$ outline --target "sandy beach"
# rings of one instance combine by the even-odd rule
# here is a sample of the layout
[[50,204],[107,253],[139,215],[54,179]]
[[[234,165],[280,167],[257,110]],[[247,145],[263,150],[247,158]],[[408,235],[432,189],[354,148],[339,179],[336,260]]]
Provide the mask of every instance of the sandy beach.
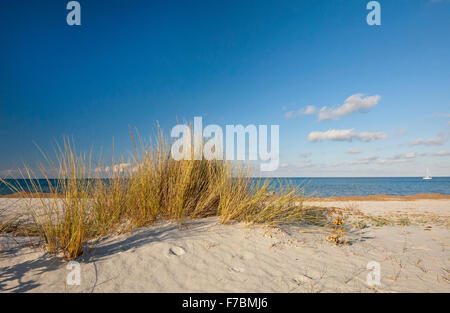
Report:
[[328,207],[335,207],[343,209],[347,209],[354,212],[359,211],[363,213],[378,216],[398,216],[404,215],[411,218],[418,217],[425,217],[430,218],[435,217],[440,218],[444,221],[450,217],[450,196],[444,195],[425,195],[403,196],[392,196],[382,195],[362,197],[344,197],[322,198],[315,198],[305,201],[305,205]]
[[[306,202],[306,205],[339,207],[376,216],[410,215],[413,221],[415,214],[438,220],[442,223],[414,223],[407,226],[395,225],[374,226],[370,225],[361,229],[351,228],[345,236],[350,244],[338,246],[326,240],[329,229],[313,226],[289,225],[273,228],[236,223],[232,225],[221,225],[217,218],[195,219],[189,221],[180,228],[175,223],[161,223],[116,236],[109,236],[97,241],[91,241],[77,260],[80,264],[81,282],[80,286],[67,285],[67,276],[71,271],[65,262],[49,255],[36,243],[34,238],[16,237],[5,235],[0,238],[1,251],[0,260],[0,292],[7,292],[450,292],[450,233],[448,225],[450,204],[450,199],[425,199],[377,201],[322,200]],[[380,264],[381,281],[379,285],[368,285],[367,276],[370,272],[366,265],[374,260]],[[2,207],[20,207],[20,199],[0,199]]]

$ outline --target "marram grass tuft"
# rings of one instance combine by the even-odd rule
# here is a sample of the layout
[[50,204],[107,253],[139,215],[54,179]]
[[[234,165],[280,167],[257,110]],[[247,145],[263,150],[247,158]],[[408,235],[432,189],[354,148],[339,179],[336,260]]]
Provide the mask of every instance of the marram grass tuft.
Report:
[[[301,198],[295,188],[281,188],[277,194],[273,195],[266,181],[254,181],[248,168],[233,166],[226,161],[214,160],[185,160],[177,161],[171,158],[168,142],[159,129],[155,144],[145,146],[138,135],[138,140],[131,134],[134,150],[128,162],[113,162],[108,166],[104,165],[93,167],[91,157],[77,152],[73,144],[68,140],[64,140],[63,145],[57,147],[53,161],[43,153],[46,164],[39,166],[39,176],[30,169],[26,169],[23,178],[27,178],[28,185],[20,190],[16,189],[28,203],[28,210],[37,232],[44,242],[49,253],[54,254],[62,253],[66,260],[72,260],[80,256],[87,241],[114,233],[128,231],[163,220],[175,221],[181,225],[187,218],[202,218],[216,215],[223,224],[239,222],[273,225],[290,222],[322,222],[325,215],[317,211],[304,208]],[[36,177],[44,177],[50,187],[50,193],[44,193]],[[37,198],[32,199],[28,198],[29,192],[35,193]],[[56,177],[57,184],[53,185],[52,177]]]

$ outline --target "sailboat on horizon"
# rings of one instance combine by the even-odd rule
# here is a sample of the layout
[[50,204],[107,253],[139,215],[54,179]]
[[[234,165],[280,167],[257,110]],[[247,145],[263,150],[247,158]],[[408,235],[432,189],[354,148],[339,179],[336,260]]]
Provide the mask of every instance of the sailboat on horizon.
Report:
[[425,177],[423,177],[423,180],[431,180],[432,178],[429,173],[429,169],[427,167],[427,172],[426,170],[427,173]]

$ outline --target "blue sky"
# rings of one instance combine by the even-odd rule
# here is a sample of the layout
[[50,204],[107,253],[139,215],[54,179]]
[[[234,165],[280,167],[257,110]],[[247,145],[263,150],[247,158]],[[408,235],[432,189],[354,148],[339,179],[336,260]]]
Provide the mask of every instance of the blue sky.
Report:
[[[128,126],[136,127],[143,136],[152,134],[157,120],[168,131],[180,120],[202,116],[204,124],[280,124],[280,156],[282,167],[272,175],[291,176],[422,176],[427,166],[434,176],[450,176],[450,87],[450,0],[381,0],[381,26],[367,26],[366,0],[244,1],[81,1],[81,26],[67,26],[67,1],[29,1],[17,0],[0,3],[0,34],[2,41],[0,52],[0,175],[4,176],[24,163],[31,164],[40,156],[33,142],[48,151],[55,140],[71,135],[80,150],[103,150],[104,155],[110,154],[114,137],[117,152],[124,153],[131,149]],[[360,95],[360,101],[353,101],[334,119],[319,120],[318,111],[325,106],[332,116],[353,95]],[[314,106],[316,114],[300,114],[309,106]],[[320,132],[322,140],[311,140],[311,132]],[[384,133],[375,140],[368,141],[371,133]]]

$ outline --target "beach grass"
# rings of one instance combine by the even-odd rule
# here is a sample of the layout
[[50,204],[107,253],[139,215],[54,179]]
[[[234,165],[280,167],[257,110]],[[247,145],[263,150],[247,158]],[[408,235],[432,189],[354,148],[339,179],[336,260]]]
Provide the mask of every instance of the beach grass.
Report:
[[[155,144],[144,145],[138,134],[130,133],[135,150],[126,161],[113,162],[106,166],[102,165],[92,166],[91,154],[79,153],[70,140],[64,140],[63,145],[57,145],[53,159],[43,152],[44,163],[38,165],[38,174],[26,167],[23,176],[28,184],[24,189],[11,186],[12,190],[26,199],[28,211],[37,233],[42,239],[49,253],[54,254],[62,254],[66,260],[73,260],[82,254],[83,248],[89,240],[116,233],[128,231],[163,220],[172,221],[182,225],[186,219],[217,216],[222,224],[240,222],[273,225],[290,222],[316,222],[327,217],[323,211],[304,208],[298,187],[283,187],[274,195],[267,182],[254,180],[248,167],[233,165],[226,161],[218,160],[175,160],[170,156],[169,142],[158,128]],[[44,177],[50,188],[49,193],[44,193],[37,177]],[[52,185],[51,177],[57,177],[57,186]],[[30,192],[34,194],[34,200],[27,197]]]
[[[68,140],[64,140],[62,146],[58,145],[55,150],[55,161],[43,153],[44,163],[40,163],[37,167],[38,174],[27,166],[21,174],[25,182],[25,186],[19,185],[19,187],[9,184],[10,188],[21,196],[25,201],[29,218],[32,226],[27,227],[34,229],[34,233],[40,236],[44,242],[49,253],[54,254],[62,252],[67,260],[73,259],[81,254],[85,243],[90,236],[92,230],[90,217],[92,181],[87,178],[90,170],[90,158],[83,154],[78,154],[73,144]],[[43,187],[37,177],[44,177],[49,188],[49,192],[45,192]],[[51,178],[55,174],[57,184],[53,185]],[[28,191],[34,195],[33,199],[27,196]]]

